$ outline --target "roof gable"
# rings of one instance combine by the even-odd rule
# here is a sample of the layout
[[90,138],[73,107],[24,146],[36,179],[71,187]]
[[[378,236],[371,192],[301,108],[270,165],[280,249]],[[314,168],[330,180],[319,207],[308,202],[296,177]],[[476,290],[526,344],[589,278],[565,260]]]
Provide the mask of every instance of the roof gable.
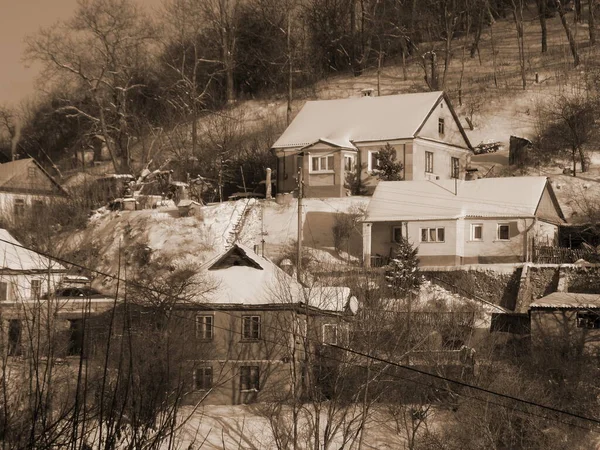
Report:
[[0,269],[6,269],[20,271],[41,271],[56,270],[61,271],[66,270],[64,266],[40,254],[25,248],[6,230],[0,228]]
[[[28,192],[36,194],[58,194],[67,195],[64,189],[34,158],[28,158],[0,164],[0,191],[19,192]],[[33,177],[29,175],[32,170]]]
[[281,136],[271,148],[281,148],[304,147],[320,140],[335,143],[347,143],[377,141],[412,138],[435,106],[443,96],[443,92],[432,92],[374,97],[361,97],[332,100],[308,101]]
[[421,220],[454,219],[462,217],[534,217],[547,183],[547,177],[510,177],[506,178],[487,178],[470,181],[456,180],[379,182],[368,207],[365,221],[370,222],[402,220]]
[[232,266],[249,267],[259,270],[263,270],[263,267],[256,261],[245,251],[241,247],[234,245],[233,247],[221,256],[206,269],[210,271],[225,269]]

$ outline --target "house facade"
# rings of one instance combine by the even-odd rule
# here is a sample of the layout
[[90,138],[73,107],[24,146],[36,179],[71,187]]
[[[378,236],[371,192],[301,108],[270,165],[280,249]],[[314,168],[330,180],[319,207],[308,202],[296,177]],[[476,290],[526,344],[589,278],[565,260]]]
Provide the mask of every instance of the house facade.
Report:
[[467,181],[459,180],[396,182],[381,182],[377,187],[369,205],[363,224],[363,262],[367,266],[384,264],[392,255],[396,244],[405,238],[417,248],[421,266],[443,266],[469,264],[510,263],[526,261],[530,259],[532,242],[536,240],[553,241],[557,238],[558,225],[564,222],[564,216],[551,186],[546,177],[514,177],[510,178],[490,178]]
[[299,170],[303,175],[304,197],[341,197],[347,195],[349,177],[356,179],[365,191],[372,193],[378,183],[378,151],[388,145],[395,149],[396,160],[403,164],[402,176],[403,180],[429,180],[464,179],[472,151],[472,147],[448,98],[442,91],[377,97],[365,97],[307,102],[279,139],[272,145],[272,150],[277,157],[277,188],[279,193],[293,192],[297,187]]
[[179,352],[174,364],[180,364],[185,375],[186,402],[209,404],[239,404],[276,398],[290,392],[295,386],[299,391],[310,375],[309,362],[316,342],[340,343],[343,335],[347,333],[349,289],[334,287],[316,287],[308,289],[267,259],[240,244],[234,244],[231,248],[200,267],[200,273],[209,288],[198,302],[188,302],[176,306],[173,313],[174,332],[181,333],[180,346],[175,352]]
[[0,210],[4,213],[17,217],[25,215],[27,211],[35,212],[35,208],[40,206],[53,198],[69,196],[67,192],[52,176],[45,171],[39,163],[32,158],[28,158],[0,164]]

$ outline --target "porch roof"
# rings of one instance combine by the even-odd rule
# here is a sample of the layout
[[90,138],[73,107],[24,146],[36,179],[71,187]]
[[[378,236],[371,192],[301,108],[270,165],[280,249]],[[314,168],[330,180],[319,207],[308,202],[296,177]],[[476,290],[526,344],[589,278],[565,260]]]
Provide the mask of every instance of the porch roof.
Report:
[[522,218],[535,217],[536,211],[547,182],[547,177],[510,177],[508,178],[488,178],[469,181],[459,180],[409,181],[380,182],[376,188],[366,213],[364,222],[404,221],[454,219],[470,217],[476,218],[517,217]]

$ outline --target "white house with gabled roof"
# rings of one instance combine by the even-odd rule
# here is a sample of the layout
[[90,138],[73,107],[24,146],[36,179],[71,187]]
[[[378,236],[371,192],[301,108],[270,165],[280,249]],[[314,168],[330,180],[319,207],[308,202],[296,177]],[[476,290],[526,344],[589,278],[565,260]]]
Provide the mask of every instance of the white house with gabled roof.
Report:
[[363,261],[366,266],[382,264],[393,254],[395,244],[405,238],[418,249],[418,257],[422,266],[525,262],[530,258],[532,241],[537,239],[546,242],[554,240],[560,223],[564,223],[565,219],[551,185],[546,177],[508,177],[504,178],[486,178],[469,181],[453,180],[380,182],[369,204],[363,224]]
[[396,157],[404,166],[402,175],[404,180],[425,180],[464,179],[472,151],[472,147],[445,92],[428,92],[423,93],[313,101],[307,102],[279,139],[273,144],[272,149],[278,160],[277,173],[277,188],[280,193],[291,192],[296,189],[298,170],[303,170],[304,192],[305,197],[339,197],[347,195],[345,184],[348,173],[355,173],[370,194],[377,184],[378,151],[389,143],[396,151]]

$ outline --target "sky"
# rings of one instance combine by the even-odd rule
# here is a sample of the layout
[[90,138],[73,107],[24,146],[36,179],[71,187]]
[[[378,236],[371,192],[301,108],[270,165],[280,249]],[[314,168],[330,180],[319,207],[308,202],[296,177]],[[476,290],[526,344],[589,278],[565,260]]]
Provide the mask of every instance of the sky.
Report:
[[[41,28],[51,26],[60,20],[68,19],[73,13],[77,4],[77,0],[0,0],[0,105],[16,106],[21,100],[34,93],[34,82],[40,70],[39,64],[28,68],[22,60],[25,47],[23,40],[26,36],[34,33]],[[156,6],[160,0],[137,0],[147,6]]]

